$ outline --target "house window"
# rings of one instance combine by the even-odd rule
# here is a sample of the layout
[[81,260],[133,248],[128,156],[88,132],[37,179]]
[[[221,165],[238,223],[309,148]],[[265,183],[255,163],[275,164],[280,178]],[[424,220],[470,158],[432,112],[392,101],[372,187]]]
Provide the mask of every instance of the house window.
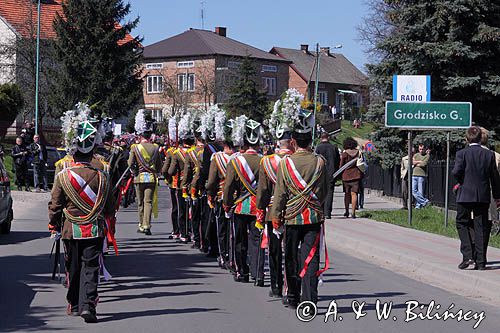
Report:
[[178,90],[181,91],[191,91],[189,92],[195,91],[195,75],[194,73],[190,73],[188,74],[178,74],[177,79],[178,77]]
[[277,66],[273,65],[263,65],[262,68],[262,72],[277,72]]
[[163,68],[163,64],[161,63],[153,63],[151,64],[146,64],[146,69],[152,70],[155,69],[161,69]]
[[228,68],[233,69],[238,69],[240,67],[241,63],[242,62],[232,61],[228,61]]
[[264,77],[263,80],[263,86],[264,90],[268,93],[266,94],[270,96],[275,96],[276,94],[276,86],[277,86],[276,82],[276,78],[272,78]]
[[163,115],[162,110],[154,109],[150,111],[152,112],[151,113],[152,117],[155,121],[160,122],[163,120]]
[[318,94],[318,100],[321,105],[328,105],[328,92],[326,91],[319,91]]
[[190,68],[194,67],[194,61],[180,61],[182,62],[177,62],[177,68]]
[[163,92],[163,77],[161,76],[148,76],[147,79],[147,93],[151,94],[154,93],[159,93]]

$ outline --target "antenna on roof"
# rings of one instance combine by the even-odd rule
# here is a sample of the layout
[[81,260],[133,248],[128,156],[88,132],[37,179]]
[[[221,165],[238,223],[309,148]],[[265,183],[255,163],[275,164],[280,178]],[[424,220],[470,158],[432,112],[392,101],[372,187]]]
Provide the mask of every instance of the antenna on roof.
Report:
[[201,2],[200,0],[201,8],[201,19],[202,29],[205,29],[205,6],[204,6],[206,2],[207,1],[202,0]]

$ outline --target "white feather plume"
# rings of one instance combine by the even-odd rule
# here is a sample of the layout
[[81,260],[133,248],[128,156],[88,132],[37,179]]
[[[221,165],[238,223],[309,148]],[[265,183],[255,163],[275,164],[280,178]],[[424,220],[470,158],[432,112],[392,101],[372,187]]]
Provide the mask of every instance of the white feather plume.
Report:
[[177,123],[175,118],[173,117],[171,117],[168,122],[168,127],[169,139],[172,141],[177,141]]
[[135,117],[135,124],[134,128],[136,132],[137,133],[141,134],[145,131],[147,126],[143,109],[139,109]]
[[91,111],[88,105],[80,102],[81,103],[76,104],[74,109],[66,111],[61,118],[62,124],[62,131],[64,134],[64,141],[67,152],[70,153],[75,148],[74,145],[75,144],[74,139],[76,138],[77,134],[78,125],[83,122],[88,121]]
[[231,136],[234,145],[238,146],[242,146],[244,143],[244,139],[246,131],[246,123],[248,119],[248,117],[244,115],[243,115],[236,117],[234,123]]

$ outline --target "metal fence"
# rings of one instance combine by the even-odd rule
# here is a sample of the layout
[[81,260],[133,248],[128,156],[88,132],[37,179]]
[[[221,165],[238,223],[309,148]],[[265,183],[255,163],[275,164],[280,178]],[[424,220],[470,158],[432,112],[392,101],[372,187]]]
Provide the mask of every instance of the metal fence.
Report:
[[[365,188],[382,191],[383,195],[402,198],[400,171],[400,164],[388,169],[384,169],[377,163],[373,162],[369,162],[369,168],[364,180]],[[446,161],[433,161],[427,165],[427,179],[425,189],[425,196],[436,206],[444,207],[445,203]],[[449,184],[449,205],[450,209],[456,209],[456,198],[452,191],[454,182],[451,177]],[[453,167],[454,161],[450,161],[450,178],[451,176],[451,171]]]

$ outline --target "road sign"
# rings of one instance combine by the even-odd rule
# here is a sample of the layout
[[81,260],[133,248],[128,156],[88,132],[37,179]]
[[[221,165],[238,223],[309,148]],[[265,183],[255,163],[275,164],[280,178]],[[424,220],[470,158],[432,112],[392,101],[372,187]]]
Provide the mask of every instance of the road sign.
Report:
[[467,128],[471,126],[472,120],[472,104],[468,102],[434,102],[422,103],[398,102],[386,101],[385,118],[386,127],[391,127],[415,129],[448,129]]
[[431,101],[431,75],[393,75],[393,101],[412,102],[427,102]]

